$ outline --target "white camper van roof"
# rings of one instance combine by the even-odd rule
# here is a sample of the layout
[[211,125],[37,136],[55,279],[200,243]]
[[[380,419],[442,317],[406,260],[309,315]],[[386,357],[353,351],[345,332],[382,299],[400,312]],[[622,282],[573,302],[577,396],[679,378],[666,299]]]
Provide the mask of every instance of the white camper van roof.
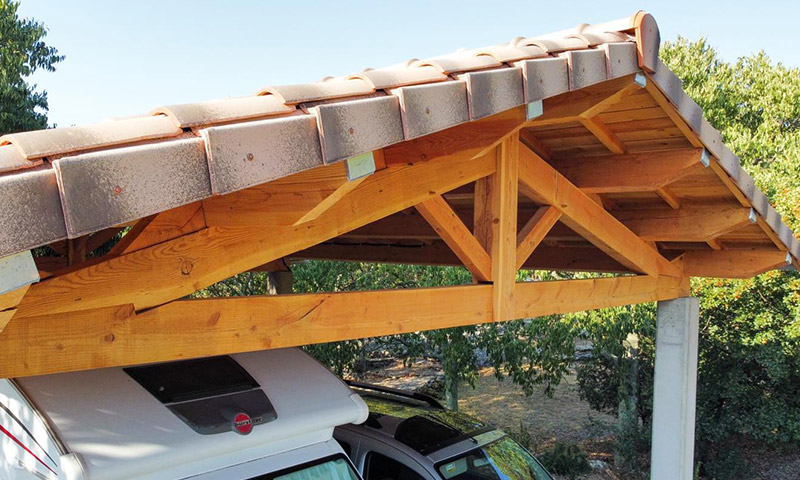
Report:
[[90,479],[97,480],[128,478],[183,478],[331,439],[333,428],[342,424],[364,422],[368,413],[365,403],[324,367],[298,349],[284,349],[240,354],[231,356],[260,385],[273,407],[276,419],[255,426],[247,436],[232,431],[208,435],[199,434],[121,368],[115,368],[24,378],[17,380],[20,386],[48,420],[69,453],[78,454]]

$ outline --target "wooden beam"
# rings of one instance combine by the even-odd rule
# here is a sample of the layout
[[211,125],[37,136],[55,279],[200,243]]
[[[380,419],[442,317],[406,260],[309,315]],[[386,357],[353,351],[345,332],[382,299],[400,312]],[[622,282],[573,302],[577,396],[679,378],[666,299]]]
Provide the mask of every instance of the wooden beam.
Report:
[[523,192],[539,203],[552,205],[559,209],[564,215],[561,221],[616,260],[632,270],[654,275],[682,276],[679,266],[671,263],[614,217],[591,199],[543,160],[524,146],[520,151],[520,180],[524,187]]
[[[492,320],[493,286],[485,284],[442,288],[185,300],[177,301],[137,314],[131,305],[26,318],[14,317],[0,336],[0,378],[8,378],[199,357],[377,336],[484,323]],[[642,277],[623,277],[552,282],[535,282],[513,285],[520,300],[510,317],[529,317],[679,297],[687,292],[685,280]]]
[[340,162],[320,167],[305,171],[264,184],[256,186],[227,195],[210,197],[202,202],[207,226],[250,226],[256,224],[264,226],[291,226],[347,182],[345,162]]
[[735,278],[750,278],[765,272],[786,266],[786,252],[771,250],[737,250],[707,251],[698,250],[685,252],[680,258],[684,265],[684,270],[687,276],[696,277]]
[[493,304],[495,321],[507,320],[513,318],[514,300],[514,285],[517,270],[516,265],[518,195],[519,171],[519,135],[516,133],[504,139],[496,149],[496,171],[485,184],[485,211],[480,220],[490,224],[480,227],[485,231],[491,230],[491,241],[489,250],[492,260]]
[[672,277],[630,276],[626,277],[520,283],[516,284],[516,318],[526,318],[643,303],[678,298],[689,295],[690,291],[688,278]]
[[489,282],[492,278],[492,259],[486,251],[468,229],[453,210],[441,196],[437,195],[417,205],[416,208],[425,219],[434,229],[473,275],[478,282]]
[[12,309],[8,310],[0,311],[0,335],[11,320],[16,313],[16,309]]
[[[30,316],[61,312],[99,308],[131,303],[139,310],[159,305],[184,296],[219,281],[324,241],[419,203],[431,197],[476,180],[493,172],[497,166],[493,158],[473,159],[469,156],[461,159],[451,157],[411,166],[399,166],[382,170],[372,175],[347,196],[315,220],[300,225],[266,229],[259,226],[233,228],[213,227],[128,254],[108,260],[68,274],[48,279],[32,287],[20,306],[18,315]],[[255,210],[248,209],[246,215]]]
[[623,154],[627,152],[625,145],[613,131],[598,117],[596,116],[587,118],[581,117],[581,122],[584,126],[589,131],[610,151],[615,154]]
[[583,119],[593,118],[611,106],[620,102],[627,96],[642,88],[634,82],[634,74],[622,77],[575,90],[544,100],[543,105],[543,115],[531,121],[529,125],[540,126],[579,122]]
[[395,165],[405,165],[433,160],[438,158],[449,157],[455,152],[460,152],[459,155],[470,155],[474,158],[482,156],[495,148],[505,137],[523,127],[526,123],[525,107],[521,106],[493,115],[489,117],[418,138],[387,147],[383,150],[385,161],[388,166]]
[[720,236],[750,225],[749,214],[751,210],[735,205],[711,205],[687,207],[675,210],[671,209],[657,209],[622,211],[613,212],[616,218],[645,241],[708,242]]
[[678,150],[637,154],[614,155],[550,161],[553,166],[572,183],[587,193],[616,193],[654,191],[683,177],[699,164],[703,149],[685,149]]
[[519,232],[517,236],[516,265],[517,270],[523,266],[533,252],[556,223],[562,215],[559,210],[551,206],[546,206],[538,209],[536,212]]
[[0,295],[0,311],[10,309],[16,307],[22,300],[28,291],[31,285],[29,284],[13,290]]
[[680,209],[682,205],[680,200],[674,192],[670,189],[664,186],[656,189],[656,193],[673,209]]
[[68,240],[68,263],[70,266],[79,264],[85,261],[87,252],[88,234],[80,237]]
[[123,231],[126,227],[112,227],[93,234],[89,238],[87,242],[86,251],[88,252],[92,252],[110,240],[119,233]]
[[144,248],[177,238],[190,233],[196,232],[206,227],[203,209],[201,202],[195,202],[159,213],[139,220],[131,228],[109,252],[108,256],[118,256],[128,254]]
[[343,198],[358,187],[367,177],[363,177],[355,180],[345,182],[338,188],[294,223],[294,225],[299,225],[316,219],[323,213],[331,208]]
[[[409,264],[441,265],[446,266],[460,266],[461,262],[449,248],[441,240],[430,243],[389,245],[364,243],[358,244],[321,244],[293,254],[293,258]],[[572,247],[540,245],[521,268],[533,270],[620,273],[629,273],[631,272],[591,244]]]

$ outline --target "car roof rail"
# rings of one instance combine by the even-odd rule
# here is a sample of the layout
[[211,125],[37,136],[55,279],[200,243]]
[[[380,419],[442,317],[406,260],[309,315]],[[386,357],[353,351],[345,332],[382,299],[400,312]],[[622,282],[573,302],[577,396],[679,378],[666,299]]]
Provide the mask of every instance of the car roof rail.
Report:
[[446,409],[437,399],[432,396],[416,392],[411,392],[384,386],[355,381],[353,380],[345,380],[345,382],[348,386],[384,393],[390,394],[406,398],[414,399],[426,403],[430,406],[439,409]]

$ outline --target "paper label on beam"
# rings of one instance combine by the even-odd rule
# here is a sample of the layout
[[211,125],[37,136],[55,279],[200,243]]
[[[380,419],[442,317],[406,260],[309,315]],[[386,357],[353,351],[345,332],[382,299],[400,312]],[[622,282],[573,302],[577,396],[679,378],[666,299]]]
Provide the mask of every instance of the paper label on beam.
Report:
[[30,251],[25,251],[5,257],[0,258],[0,294],[6,293],[27,285],[38,282],[40,279],[38,271]]
[[537,101],[526,104],[526,119],[531,120],[540,116],[543,114],[543,104],[541,99]]
[[364,177],[375,173],[376,167],[374,157],[372,152],[367,153],[348,158],[346,161],[346,167],[348,180],[350,181]]

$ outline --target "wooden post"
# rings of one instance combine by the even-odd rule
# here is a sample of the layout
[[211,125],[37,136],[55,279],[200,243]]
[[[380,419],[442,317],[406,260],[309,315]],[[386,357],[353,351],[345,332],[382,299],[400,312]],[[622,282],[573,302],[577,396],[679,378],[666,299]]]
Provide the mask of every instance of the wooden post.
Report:
[[514,288],[516,273],[518,174],[519,134],[515,133],[505,138],[495,150],[497,168],[495,173],[476,182],[475,192],[474,233],[479,242],[489,253],[492,259],[493,307],[493,322],[514,319]]

